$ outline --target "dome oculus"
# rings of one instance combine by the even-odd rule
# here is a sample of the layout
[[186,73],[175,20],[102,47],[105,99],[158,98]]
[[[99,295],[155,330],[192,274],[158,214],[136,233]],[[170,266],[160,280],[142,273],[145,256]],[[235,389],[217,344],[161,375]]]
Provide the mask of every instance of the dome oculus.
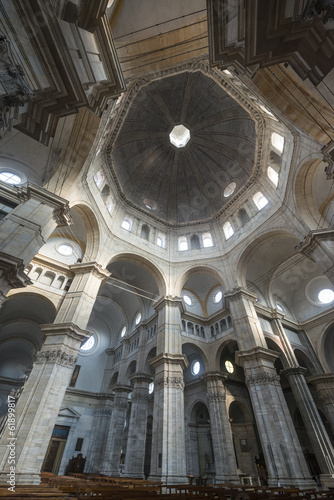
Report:
[[174,127],[169,135],[170,142],[176,147],[178,148],[182,148],[186,146],[190,139],[190,131],[184,125],[180,124],[175,126]]

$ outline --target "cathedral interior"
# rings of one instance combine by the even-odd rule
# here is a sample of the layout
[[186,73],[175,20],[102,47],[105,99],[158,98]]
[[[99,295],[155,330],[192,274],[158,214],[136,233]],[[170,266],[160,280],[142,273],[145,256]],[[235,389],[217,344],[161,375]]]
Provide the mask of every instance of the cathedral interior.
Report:
[[81,472],[162,480],[170,484],[188,482],[189,475],[215,482],[334,487],[334,110],[334,2],[291,0],[0,0],[0,484],[8,480],[8,401],[15,401],[16,481],[25,484],[39,484],[41,471],[65,475],[74,463]]

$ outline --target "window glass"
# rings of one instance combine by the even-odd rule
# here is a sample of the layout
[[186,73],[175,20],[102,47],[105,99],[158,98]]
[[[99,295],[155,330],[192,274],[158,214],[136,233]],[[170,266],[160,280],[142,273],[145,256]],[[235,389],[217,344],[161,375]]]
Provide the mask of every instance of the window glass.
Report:
[[334,291],[330,289],[324,289],[320,291],[318,295],[318,298],[321,303],[327,304],[333,302],[334,298]]
[[5,171],[1,172],[0,173],[0,181],[13,185],[20,184],[22,181],[21,177],[16,174],[12,172],[8,172]]
[[65,243],[61,243],[57,248],[58,253],[62,254],[60,255],[68,256],[72,255],[73,251],[73,247],[70,245]]
[[122,228],[128,231],[130,231],[132,226],[132,220],[128,218],[124,218],[124,219],[121,225]]
[[278,174],[270,165],[267,170],[267,174],[272,183],[277,187],[279,178],[279,176]]
[[200,371],[201,366],[199,361],[197,360],[192,363],[192,367],[191,370],[193,375],[198,375]]
[[193,303],[192,299],[187,295],[184,295],[183,298],[184,302],[189,306],[191,306]]
[[222,291],[217,291],[214,296],[214,303],[219,303],[222,299],[222,295],[223,297]]
[[92,349],[94,347],[95,343],[95,338],[92,334],[80,348],[80,350],[84,351],[88,351]]
[[204,233],[202,236],[203,246],[206,248],[211,247],[213,246],[213,242],[212,237],[210,233]]
[[229,239],[234,233],[234,231],[230,222],[228,221],[223,225],[223,229],[225,236],[226,239]]
[[136,315],[135,323],[137,326],[140,322],[142,317],[141,313],[138,313],[137,317]]
[[273,133],[271,137],[271,142],[274,147],[281,153],[283,152],[284,146],[284,137],[276,133]]
[[253,200],[259,210],[260,210],[265,207],[268,203],[268,200],[260,191],[253,196]]
[[225,367],[228,372],[229,373],[233,373],[234,371],[234,367],[233,363],[229,360],[226,360],[225,363]]
[[228,197],[232,195],[236,188],[236,183],[234,182],[230,182],[226,187],[223,194],[225,196],[223,197]]
[[178,242],[179,250],[182,251],[188,250],[188,242],[186,237],[184,236],[182,237],[180,237]]

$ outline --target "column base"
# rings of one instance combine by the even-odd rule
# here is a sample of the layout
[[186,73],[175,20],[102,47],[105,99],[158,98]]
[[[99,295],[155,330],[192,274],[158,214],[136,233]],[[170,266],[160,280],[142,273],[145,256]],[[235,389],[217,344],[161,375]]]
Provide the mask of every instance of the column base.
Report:
[[108,470],[103,470],[99,471],[100,474],[111,477],[119,477],[120,475],[119,469],[112,469]]
[[189,479],[187,476],[169,475],[160,475],[162,476],[156,475],[150,475],[148,479],[154,481],[162,482],[164,484],[171,485],[176,484],[174,485],[181,484],[189,484]]
[[320,476],[320,480],[322,485],[324,489],[334,489],[334,474],[321,474]]
[[136,479],[144,479],[145,477],[143,473],[129,473],[125,471],[124,470],[121,477],[131,478]]
[[216,475],[215,480],[215,484],[221,484],[230,483],[237,484],[241,484],[241,480],[239,476],[237,475]]
[[268,478],[268,486],[271,487],[275,487],[279,486],[284,487],[296,487],[302,489],[314,489],[316,486],[316,482],[310,478]]
[[8,472],[0,472],[0,485],[8,485],[8,488],[13,487],[14,490],[9,490],[9,493],[15,491],[15,486],[18,485],[37,485],[41,483],[41,478],[39,473],[16,473],[10,476]]

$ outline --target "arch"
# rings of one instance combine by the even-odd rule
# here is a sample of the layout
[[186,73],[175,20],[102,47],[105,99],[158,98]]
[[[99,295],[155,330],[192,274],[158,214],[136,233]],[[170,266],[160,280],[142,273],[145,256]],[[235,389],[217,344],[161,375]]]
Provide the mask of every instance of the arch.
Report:
[[220,371],[221,365],[221,358],[224,351],[228,350],[234,358],[235,354],[235,352],[239,350],[238,344],[236,340],[230,338],[226,340],[218,347],[215,357],[215,369],[216,371]]
[[[236,275],[239,285],[247,288],[247,280],[251,281],[257,286],[259,286],[258,282],[260,277],[262,282],[266,287],[269,283],[272,272],[284,261],[290,257],[296,252],[295,248],[303,236],[291,233],[282,228],[274,231],[265,232],[247,246],[239,257],[236,267]],[[247,276],[249,265],[253,258],[255,263],[257,256],[258,266],[254,266],[256,279]],[[271,259],[264,267],[262,254],[270,255]],[[279,240],[280,245],[276,244]]]
[[50,286],[52,285],[54,280],[56,276],[54,272],[48,271],[47,272],[46,271],[42,277],[41,277],[39,281],[44,284],[48,286]]
[[334,349],[334,322],[328,326],[324,333],[322,337],[321,345],[319,354],[326,363],[330,372],[334,373],[334,359],[333,355]]
[[133,385],[133,383],[130,379],[130,378],[136,371],[137,362],[136,360],[132,360],[128,366],[126,372],[126,381],[129,385]]
[[123,253],[122,254],[118,254],[113,257],[109,262],[107,267],[116,262],[121,261],[127,261],[132,262],[145,269],[151,274],[155,281],[157,285],[159,292],[159,296],[165,296],[167,287],[166,286],[166,281],[164,276],[161,270],[149,260],[137,254],[131,253],[133,254]]
[[189,279],[195,275],[200,273],[204,274],[205,273],[216,279],[217,283],[215,286],[221,286],[224,288],[221,275],[218,270],[213,267],[207,266],[200,266],[190,267],[185,271],[183,275],[180,275],[175,284],[175,293],[180,296],[182,290],[185,286]]
[[41,294],[28,292],[19,292],[21,293],[16,293],[7,297],[3,303],[0,314],[0,324],[10,320],[13,318],[16,321],[22,319],[33,321],[39,324],[44,324],[53,323],[57,312],[55,304],[48,298]]
[[294,193],[296,205],[301,216],[310,229],[311,230],[318,228],[320,223],[322,225],[324,221],[320,220],[321,214],[315,203],[313,191],[313,184],[315,180],[317,172],[321,169],[324,173],[325,165],[323,161],[323,157],[316,155],[304,162],[299,168],[298,173],[295,178],[294,187]]
[[111,378],[110,383],[110,387],[112,387],[116,384],[118,383],[119,372],[117,371],[116,371]]
[[294,353],[298,362],[299,366],[300,366],[307,369],[305,376],[311,376],[316,374],[316,368],[315,368],[313,363],[309,357],[303,352],[300,349],[296,348],[295,350],[294,348]]
[[84,261],[93,261],[97,259],[100,241],[100,232],[99,225],[94,213],[90,207],[86,205],[82,204],[75,204],[70,208],[74,208],[79,214],[83,220],[86,229],[87,241],[84,257]]
[[197,355],[199,355],[203,363],[205,372],[211,369],[208,358],[204,352],[198,345],[194,344],[188,340],[185,340],[182,345],[182,351],[187,357]]

